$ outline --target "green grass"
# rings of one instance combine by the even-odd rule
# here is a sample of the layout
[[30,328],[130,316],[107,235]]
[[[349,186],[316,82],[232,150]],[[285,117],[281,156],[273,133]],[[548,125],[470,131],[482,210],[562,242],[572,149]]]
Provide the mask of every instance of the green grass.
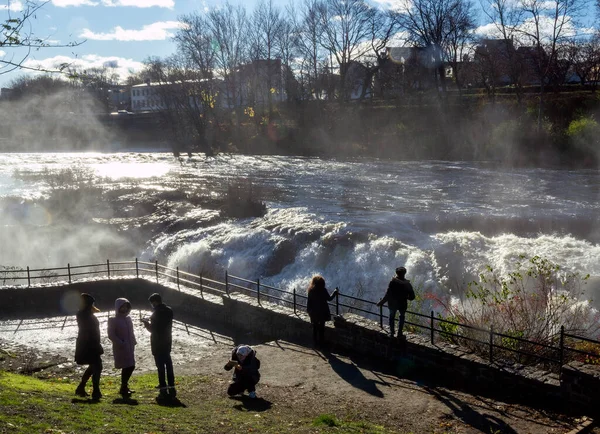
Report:
[[319,415],[316,410],[314,415],[299,415],[292,406],[272,402],[268,408],[253,408],[255,401],[246,406],[242,401],[226,398],[224,391],[226,385],[208,377],[192,376],[178,378],[179,397],[186,407],[171,407],[158,405],[155,400],[156,375],[150,374],[134,376],[129,386],[138,392],[132,396],[136,401],[126,405],[118,400],[118,378],[104,377],[100,385],[104,396],[97,404],[74,396],[74,390],[78,383],[68,379],[56,379],[42,380],[32,377],[0,371],[0,433],[120,433],[124,434],[135,433],[252,433],[360,433],[383,434],[391,432],[383,427],[365,422],[342,419],[332,415]]

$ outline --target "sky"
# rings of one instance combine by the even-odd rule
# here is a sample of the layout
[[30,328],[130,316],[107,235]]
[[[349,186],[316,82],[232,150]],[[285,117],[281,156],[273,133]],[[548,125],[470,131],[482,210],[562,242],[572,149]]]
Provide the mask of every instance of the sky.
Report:
[[[179,26],[178,17],[193,12],[202,12],[222,5],[224,0],[47,0],[43,7],[37,12],[31,26],[36,35],[51,44],[64,44],[80,42],[78,46],[59,48],[47,48],[30,53],[25,64],[31,66],[39,64],[49,68],[59,63],[68,63],[83,69],[93,67],[112,66],[122,78],[127,76],[129,72],[140,70],[144,60],[151,56],[166,57],[175,52],[175,46],[171,39]],[[0,21],[4,22],[10,14],[17,16],[26,6],[26,0],[0,0]],[[12,80],[23,74],[23,70],[0,74],[0,87],[9,86]],[[7,59],[13,57],[16,61],[22,52],[0,48],[0,55]],[[233,5],[243,4],[250,12],[258,0],[228,0]],[[369,0],[374,4],[384,7],[392,5],[398,0]],[[273,5],[284,8],[291,0],[273,0]]]
[[[47,38],[50,44],[65,44],[71,42],[82,42],[80,46],[61,48],[48,48],[31,53],[27,61],[28,66],[38,61],[47,66],[56,63],[68,62],[83,67],[112,65],[123,75],[132,70],[139,70],[142,66],[142,62],[150,56],[166,57],[174,52],[175,46],[171,40],[179,25],[178,18],[185,14],[201,11],[224,4],[219,0],[50,0],[36,13],[36,19],[32,21],[32,27],[38,37]],[[17,16],[25,7],[26,0],[0,0],[0,21],[4,22],[9,13]],[[5,87],[23,72],[18,71],[0,75],[0,85]],[[256,0],[229,0],[232,5],[243,4],[250,8],[254,6]],[[0,48],[0,56],[19,58],[17,51]],[[276,6],[285,6],[286,0],[273,0]]]

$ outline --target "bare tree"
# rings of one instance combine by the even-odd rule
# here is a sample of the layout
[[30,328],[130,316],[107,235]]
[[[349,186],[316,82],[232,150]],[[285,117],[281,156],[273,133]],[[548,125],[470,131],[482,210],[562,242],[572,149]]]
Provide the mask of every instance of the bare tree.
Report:
[[363,57],[362,62],[365,68],[364,79],[361,91],[360,100],[364,99],[368,90],[371,88],[374,76],[389,59],[385,50],[389,43],[392,37],[394,37],[399,27],[398,14],[391,10],[385,11],[375,9],[368,15],[369,39],[370,52]]
[[582,87],[589,84],[591,92],[595,92],[599,80],[600,82],[600,35],[596,34],[586,39],[580,39],[575,42],[572,47],[573,63],[573,67],[580,80]]
[[468,0],[415,0],[411,2],[405,2],[399,10],[402,27],[408,32],[409,37],[414,45],[426,47],[430,50],[435,64],[440,87],[444,93],[446,90],[446,78],[444,62],[445,54],[450,54],[455,57],[464,43],[463,39],[468,35],[468,31],[473,29],[472,8]]
[[247,60],[248,51],[247,42],[247,32],[248,22],[245,9],[239,6],[234,8],[229,2],[220,8],[211,9],[207,16],[207,24],[214,40],[215,56],[215,68],[225,81],[227,106],[232,107],[240,107],[243,102],[237,73],[239,66]]
[[462,74],[463,59],[467,58],[472,49],[473,41],[474,43],[473,31],[475,24],[473,5],[470,0],[464,0],[457,3],[453,14],[449,17],[447,29],[446,43],[444,45],[444,56],[446,60],[452,68],[454,80],[460,93],[463,87]]
[[204,15],[194,14],[190,14],[179,18],[183,24],[176,34],[174,40],[177,44],[179,53],[193,65],[202,78],[213,78],[216,59],[216,44],[210,31],[208,21]]
[[488,18],[493,27],[493,31],[490,37],[495,37],[503,40],[505,48],[498,53],[501,59],[497,59],[502,65],[503,72],[507,74],[514,89],[519,104],[521,103],[523,95],[523,72],[524,74],[523,60],[515,48],[514,43],[520,35],[518,32],[518,27],[522,21],[523,11],[513,0],[491,0],[491,1],[481,1],[481,9]]
[[221,103],[219,99],[219,81],[203,78],[201,73],[196,69],[196,64],[189,64],[189,59],[181,55],[175,55],[167,59],[149,59],[146,63],[146,73],[148,86],[152,88],[152,93],[155,97],[156,108],[166,126],[171,129],[176,154],[183,150],[189,152],[194,151],[203,152],[207,155],[213,155],[219,151],[219,145],[215,132],[217,125],[215,113]]
[[297,14],[292,10],[289,14],[294,20],[294,45],[296,46],[300,60],[300,80],[303,91],[301,92],[304,98],[320,100],[322,96],[322,92],[318,85],[322,66],[325,62],[325,56],[320,42],[322,39],[323,29],[321,23],[319,10],[320,6],[318,0],[304,0],[299,9]]
[[282,91],[280,45],[284,22],[279,9],[274,6],[272,0],[260,0],[253,13],[250,25],[251,30],[249,34],[251,42],[250,58],[253,62],[252,66],[254,78],[254,92],[261,94],[265,91],[268,105],[268,117],[272,118],[273,106],[273,93]]
[[331,58],[335,59],[339,73],[339,89],[341,100],[349,99],[351,83],[347,83],[348,71],[352,64],[363,57],[370,49],[369,44],[365,44],[370,35],[370,23],[376,10],[367,5],[364,0],[326,0],[318,6],[320,24],[323,30],[320,42]]
[[545,91],[551,69],[556,63],[561,45],[568,39],[575,36],[577,19],[584,10],[585,0],[554,0],[550,2],[543,0],[519,0],[519,6],[522,11],[522,21],[516,30],[524,37],[524,41],[531,43],[533,50],[530,60],[533,64],[540,88],[538,110],[538,131],[542,128]]
[[279,32],[277,44],[279,49],[279,55],[282,65],[282,71],[283,87],[288,101],[296,99],[298,96],[297,82],[294,76],[293,67],[297,53],[296,37],[297,29],[294,22],[291,18],[293,13],[293,3],[287,10],[287,17],[282,15],[281,31]]
[[35,34],[32,22],[44,5],[48,4],[50,0],[45,1],[29,0],[19,1],[3,0],[6,6],[0,5],[0,10],[6,10],[6,16],[0,20],[0,51],[10,50],[0,59],[0,75],[19,69],[49,72],[62,72],[69,64],[61,64],[54,70],[49,70],[42,67],[36,67],[26,66],[25,63],[32,51],[47,48],[70,47],[80,45],[81,42],[71,42],[64,44],[56,44],[49,41],[47,37],[40,37]]

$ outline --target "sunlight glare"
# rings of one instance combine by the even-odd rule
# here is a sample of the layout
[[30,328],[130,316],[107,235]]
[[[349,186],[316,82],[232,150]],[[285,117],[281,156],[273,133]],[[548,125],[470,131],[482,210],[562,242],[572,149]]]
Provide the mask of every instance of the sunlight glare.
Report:
[[94,168],[98,176],[114,179],[125,178],[142,178],[161,177],[167,174],[171,169],[170,164],[162,163],[135,163],[113,162],[106,164],[99,164]]

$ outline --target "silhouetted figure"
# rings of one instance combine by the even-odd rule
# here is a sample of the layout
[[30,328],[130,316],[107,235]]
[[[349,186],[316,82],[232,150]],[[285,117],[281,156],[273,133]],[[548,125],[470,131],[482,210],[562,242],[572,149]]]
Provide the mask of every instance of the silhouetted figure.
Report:
[[410,281],[405,279],[406,272],[406,268],[402,267],[398,267],[396,270],[396,276],[392,278],[389,284],[385,295],[377,304],[377,306],[381,306],[387,302],[389,310],[389,316],[390,336],[394,338],[395,332],[395,317],[397,312],[399,312],[398,331],[398,338],[403,338],[403,329],[407,307],[407,300],[415,300],[415,294]]
[[250,398],[256,398],[256,385],[260,379],[260,361],[256,356],[256,351],[247,345],[239,345],[233,349],[230,361],[224,367],[225,370],[229,370],[234,369],[233,376],[233,383],[230,384],[227,391],[228,395],[231,396],[242,394],[247,390]]
[[310,317],[313,328],[313,338],[315,346],[319,346],[324,344],[325,323],[331,320],[331,316],[328,303],[329,301],[333,300],[338,293],[338,287],[330,295],[325,285],[325,279],[319,275],[315,275],[312,279],[309,287],[307,291],[308,298],[307,303],[307,311]]
[[173,314],[172,309],[164,304],[161,297],[158,293],[154,293],[148,299],[153,307],[154,311],[149,320],[145,319],[142,320],[147,330],[151,331],[151,348],[155,361],[158,372],[159,386],[160,393],[159,398],[167,398],[172,399],[176,397],[175,381],[171,356],[172,340],[172,328]]
[[134,350],[137,343],[135,338],[132,320],[129,314],[131,310],[131,304],[126,298],[118,298],[115,302],[115,317],[108,319],[107,329],[109,338],[112,342],[115,368],[121,369],[121,385],[119,393],[125,398],[129,397],[134,392],[130,390],[128,384],[133,372],[135,368],[135,361]]
[[89,396],[86,390],[87,381],[92,378],[93,391],[92,392],[92,399],[99,400],[102,396],[100,389],[100,378],[103,366],[101,356],[104,352],[100,340],[100,335],[99,322],[94,313],[99,311],[94,304],[95,300],[90,294],[82,293],[80,297],[80,308],[76,316],[78,328],[78,333],[76,341],[75,358],[76,363],[80,365],[89,365],[82,375],[81,381],[75,392],[78,396],[85,397]]

